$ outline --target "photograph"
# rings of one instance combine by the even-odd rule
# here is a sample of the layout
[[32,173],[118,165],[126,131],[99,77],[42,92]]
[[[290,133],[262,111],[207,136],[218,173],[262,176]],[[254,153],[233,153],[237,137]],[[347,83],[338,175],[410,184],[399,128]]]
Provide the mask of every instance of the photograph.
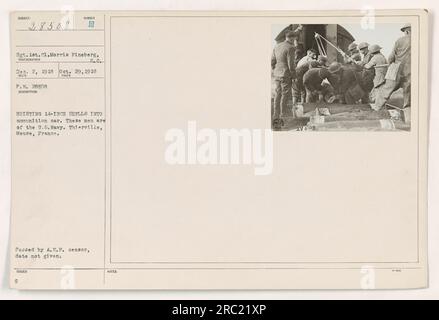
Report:
[[411,24],[381,23],[369,27],[359,24],[308,24],[272,25],[272,43],[273,51],[271,59],[272,84],[271,115],[272,130],[279,131],[411,131]]

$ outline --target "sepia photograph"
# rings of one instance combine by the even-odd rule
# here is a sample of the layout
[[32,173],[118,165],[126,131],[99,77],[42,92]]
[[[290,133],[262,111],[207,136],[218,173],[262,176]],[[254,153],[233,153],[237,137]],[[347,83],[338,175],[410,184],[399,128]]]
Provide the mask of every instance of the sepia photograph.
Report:
[[411,24],[382,23],[367,26],[359,24],[308,24],[272,25],[272,40],[271,75],[272,83],[271,116],[272,130],[280,131],[411,131]]
[[[429,229],[439,230],[439,223],[430,224],[428,197],[438,193],[430,187],[428,165],[438,161],[429,155],[430,119],[438,119],[430,74],[436,68],[429,62],[433,35],[429,30],[434,16],[423,9],[385,9],[329,10],[327,5],[312,3],[316,8],[302,11],[292,7],[279,10],[274,5],[252,10],[156,10],[24,10],[26,6],[9,10],[4,20],[8,46],[0,47],[5,68],[3,103],[7,125],[2,133],[8,173],[3,179],[6,188],[0,236],[0,274],[4,275],[0,296],[36,299],[34,293],[77,298],[83,295],[114,298],[151,292],[198,295],[256,294],[283,299],[296,293],[299,300],[309,293],[365,298],[398,291],[400,296],[427,297],[439,291],[428,291],[430,277],[439,279],[432,271],[439,262],[439,254],[430,254]],[[158,319],[181,315],[203,318],[227,315],[267,315],[275,309],[259,303],[206,305],[175,302]]]

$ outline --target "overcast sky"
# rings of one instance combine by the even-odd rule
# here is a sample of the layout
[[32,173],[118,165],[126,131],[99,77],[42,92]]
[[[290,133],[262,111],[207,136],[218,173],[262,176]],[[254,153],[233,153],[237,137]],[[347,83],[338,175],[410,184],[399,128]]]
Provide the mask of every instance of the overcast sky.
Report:
[[[364,29],[358,24],[342,24],[343,27],[350,32],[355,39],[355,41],[358,45],[361,42],[366,42],[370,44],[377,44],[384,48],[380,51],[387,57],[388,57],[393,47],[395,42],[399,37],[403,36],[403,34],[400,30],[403,24],[385,23],[375,24],[375,29]],[[288,25],[273,25],[272,30],[272,35],[273,47],[275,43],[274,38]]]
[[355,41],[358,45],[361,42],[366,42],[370,44],[377,44],[384,48],[380,51],[387,57],[388,57],[393,47],[396,40],[403,35],[400,29],[403,25],[401,24],[389,24],[381,23],[375,25],[375,29],[364,29],[358,24],[342,24],[343,27],[350,32],[355,39]]

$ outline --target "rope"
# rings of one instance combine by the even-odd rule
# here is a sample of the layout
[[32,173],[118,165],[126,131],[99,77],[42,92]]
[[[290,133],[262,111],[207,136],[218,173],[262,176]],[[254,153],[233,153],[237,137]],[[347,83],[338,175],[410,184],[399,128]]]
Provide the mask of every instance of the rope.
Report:
[[323,40],[331,46],[338,52],[343,56],[346,57],[353,62],[356,62],[352,58],[347,55],[346,54],[345,52],[335,45],[333,44],[328,40],[319,34],[317,33],[315,33],[315,37],[317,41],[318,38],[321,42]]
[[325,57],[327,56],[326,51],[323,44],[322,40],[317,36],[318,37],[315,37],[317,44],[319,52],[319,54],[325,56]]

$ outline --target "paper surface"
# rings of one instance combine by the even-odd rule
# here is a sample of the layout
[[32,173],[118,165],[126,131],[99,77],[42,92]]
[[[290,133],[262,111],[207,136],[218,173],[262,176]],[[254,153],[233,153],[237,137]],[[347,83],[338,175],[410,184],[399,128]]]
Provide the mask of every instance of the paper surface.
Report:
[[[370,18],[359,12],[18,12],[11,13],[12,65],[12,188],[11,287],[22,289],[352,289],[419,288],[427,286],[426,218],[427,199],[427,29],[427,12],[419,10],[377,12]],[[273,76],[270,63],[278,34],[286,27],[320,25],[328,41],[343,47],[339,25],[349,31],[357,44],[362,41],[355,36],[395,29],[398,37],[385,39],[388,52],[402,33],[398,29],[409,22],[411,26],[411,105],[396,117],[372,109],[365,101],[331,103],[303,102],[295,114],[290,103],[281,130],[273,129]],[[329,44],[323,46],[330,62],[341,59]],[[301,37],[307,45],[315,42],[309,28]],[[376,29],[370,30],[362,25],[373,18]]]

